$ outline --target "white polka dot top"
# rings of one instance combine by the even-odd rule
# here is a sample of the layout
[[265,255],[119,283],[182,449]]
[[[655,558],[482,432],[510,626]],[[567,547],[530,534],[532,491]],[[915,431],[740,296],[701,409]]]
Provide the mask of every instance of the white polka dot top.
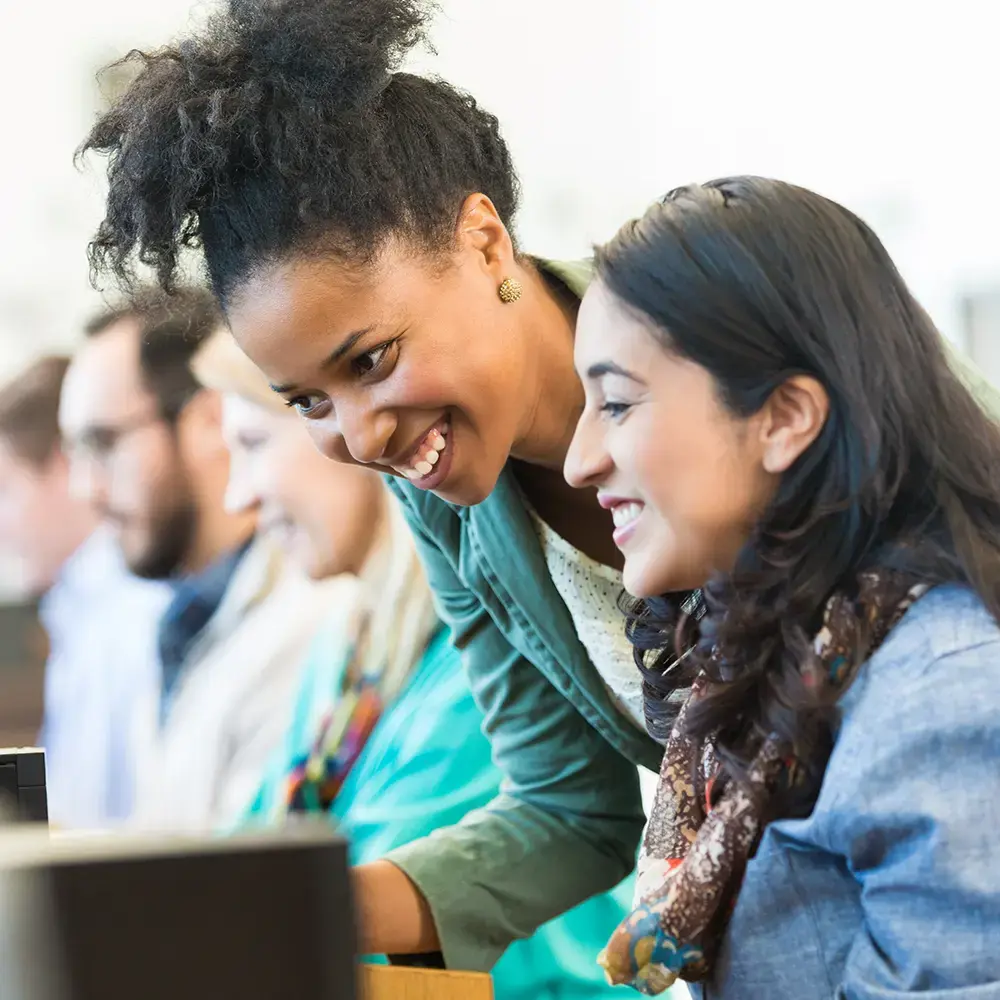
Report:
[[577,635],[601,676],[615,704],[640,730],[645,731],[641,675],[634,661],[632,647],[625,635],[625,620],[617,604],[624,585],[621,573],[594,560],[571,545],[546,524],[526,501],[526,506],[536,530],[550,575],[571,616]]

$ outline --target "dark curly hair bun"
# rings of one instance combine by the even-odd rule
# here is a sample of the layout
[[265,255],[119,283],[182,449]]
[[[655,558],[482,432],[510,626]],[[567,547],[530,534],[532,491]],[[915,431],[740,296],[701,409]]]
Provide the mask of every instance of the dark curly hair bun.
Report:
[[[219,37],[220,48],[228,41],[231,57],[240,63],[247,79],[269,80],[273,93],[292,100],[309,99],[324,101],[336,94],[336,112],[346,115],[363,113],[386,85],[392,72],[396,71],[406,53],[423,39],[427,16],[433,8],[410,0],[325,0],[237,0],[230,4],[230,16],[219,25],[227,37]],[[186,43],[193,50],[198,43]]]
[[214,289],[223,301],[257,267],[296,253],[329,253],[351,261],[371,259],[389,235],[401,236],[429,248],[443,248],[451,237],[462,201],[474,191],[487,194],[508,226],[516,213],[519,185],[497,121],[469,96],[446,83],[398,71],[404,56],[424,38],[433,5],[415,0],[234,0],[196,34],[153,52],[132,51],[122,62],[136,73],[125,93],[95,124],[79,152],[97,151],[109,157],[107,213],[89,250],[94,275],[109,270],[127,287],[135,281],[137,262],[152,268],[161,286],[171,288],[185,247],[200,247]]

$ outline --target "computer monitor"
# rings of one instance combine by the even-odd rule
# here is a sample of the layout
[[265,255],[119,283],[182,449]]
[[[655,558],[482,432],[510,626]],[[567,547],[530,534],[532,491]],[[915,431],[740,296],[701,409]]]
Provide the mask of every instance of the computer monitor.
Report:
[[325,828],[304,827],[277,833],[210,840],[115,837],[65,838],[44,834],[4,833],[0,842],[0,1000],[326,1000],[355,1000],[355,933],[346,844]]
[[45,822],[48,818],[45,761],[45,752],[40,748],[27,747],[23,748],[0,748],[0,817],[10,821],[33,822]]

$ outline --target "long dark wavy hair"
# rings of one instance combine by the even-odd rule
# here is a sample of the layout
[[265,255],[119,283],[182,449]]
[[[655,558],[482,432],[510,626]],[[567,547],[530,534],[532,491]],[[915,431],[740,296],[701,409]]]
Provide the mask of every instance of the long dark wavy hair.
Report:
[[[810,691],[802,677],[825,604],[834,591],[855,592],[859,573],[877,566],[904,571],[931,585],[957,581],[974,589],[994,617],[1000,619],[1000,431],[956,372],[942,337],[911,294],[879,240],[867,225],[840,205],[802,188],[762,178],[736,177],[675,190],[597,252],[599,278],[623,303],[652,320],[665,348],[707,369],[729,411],[745,417],[759,410],[777,386],[794,374],[811,375],[825,387],[831,406],[820,436],[782,478],[775,497],[727,575],[707,582],[701,620],[681,612],[684,594],[628,604],[628,628],[645,681],[647,724],[656,738],[667,738],[679,695],[701,668],[711,671],[712,691],[689,715],[689,732],[701,740],[715,734],[724,765],[723,782],[740,777],[765,735],[777,734],[791,747],[811,778],[777,807],[787,816],[811,806],[832,746],[837,691]],[[697,642],[694,654],[675,662],[689,641]]]

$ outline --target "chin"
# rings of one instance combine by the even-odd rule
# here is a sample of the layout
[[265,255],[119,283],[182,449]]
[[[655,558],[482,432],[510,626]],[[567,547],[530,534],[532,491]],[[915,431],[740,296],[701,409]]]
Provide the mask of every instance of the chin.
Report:
[[489,496],[492,491],[447,490],[447,492],[443,491],[434,491],[434,495],[446,502],[455,506],[466,507],[474,507],[485,501]]
[[317,582],[327,579],[340,573],[335,560],[326,558],[320,549],[297,540],[289,544],[286,550],[291,559],[299,569],[309,580]]
[[307,579],[312,582],[320,582],[329,578],[334,574],[326,571],[326,567],[313,563],[302,563],[297,560],[297,564],[300,570]]
[[478,477],[472,481],[465,477],[448,477],[456,482],[446,481],[441,489],[433,490],[434,494],[446,502],[457,506],[472,507],[484,502],[492,493],[499,479],[500,472],[494,475]]
[[626,591],[634,597],[644,599],[657,597],[676,588],[671,586],[669,575],[657,571],[657,567],[650,565],[647,561],[631,558],[627,558],[623,572],[623,583]]
[[344,574],[347,571],[334,560],[327,562],[313,560],[301,564],[304,572],[308,579],[314,582],[319,582],[333,578]]
[[656,588],[652,588],[644,585],[642,581],[636,582],[630,582],[628,575],[623,577],[624,588],[628,594],[635,598],[644,599],[658,596],[664,592]]

